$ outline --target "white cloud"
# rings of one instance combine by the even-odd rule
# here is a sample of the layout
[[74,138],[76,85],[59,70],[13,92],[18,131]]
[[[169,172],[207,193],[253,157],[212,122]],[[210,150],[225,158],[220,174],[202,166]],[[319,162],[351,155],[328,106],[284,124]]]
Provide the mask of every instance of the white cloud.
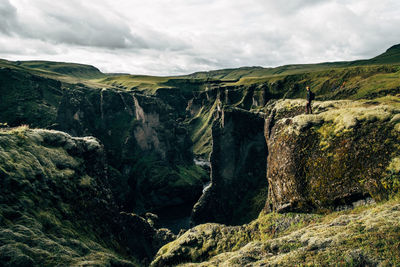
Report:
[[400,43],[400,33],[397,28],[400,23],[400,3],[395,0],[294,0],[285,2],[256,0],[153,0],[146,1],[112,0],[88,0],[84,1],[72,0],[0,0],[0,56],[9,59],[43,59],[85,63],[94,65],[107,72],[124,72],[163,75],[188,73],[196,71],[222,68],[259,65],[264,66],[274,66],[293,63],[305,63],[366,58],[375,56],[394,44]]

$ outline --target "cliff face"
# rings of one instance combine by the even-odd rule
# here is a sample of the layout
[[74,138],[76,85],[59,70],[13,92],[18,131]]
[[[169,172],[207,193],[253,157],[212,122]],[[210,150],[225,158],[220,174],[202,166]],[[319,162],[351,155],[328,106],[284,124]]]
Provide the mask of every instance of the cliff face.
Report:
[[[265,121],[253,113],[237,109],[227,109],[215,115],[222,118],[214,124],[212,129],[211,182],[193,210],[192,219],[194,223],[215,222],[230,224],[242,223],[256,217],[259,211],[258,204],[267,198],[263,190],[268,190],[268,199],[265,205],[265,210],[282,212],[293,211],[319,211],[341,209],[358,201],[372,199],[379,201],[397,192],[398,176],[395,175],[399,156],[398,107],[386,101],[377,102],[367,101],[330,101],[314,103],[314,114],[304,115],[305,102],[301,100],[279,100],[268,105],[264,110],[268,115]],[[265,139],[260,137],[260,131],[264,131]]]
[[256,217],[262,208],[265,200],[267,187],[265,158],[267,154],[265,141],[263,135],[264,119],[255,114],[239,109],[231,109],[221,112],[221,119],[215,122],[212,129],[212,137],[213,141],[212,152],[210,159],[211,163],[211,183],[205,190],[202,196],[193,209],[192,219],[195,224],[206,222],[216,222],[228,224],[239,224],[247,222]]
[[0,261],[3,266],[25,266],[98,264],[103,265],[136,265],[136,259],[151,259],[159,247],[173,239],[173,235],[165,230],[157,230],[142,218],[133,214],[120,214],[110,190],[103,146],[94,137],[74,138],[62,132],[43,130],[30,130],[24,127],[0,131],[0,140]]
[[[197,168],[193,163],[193,156],[191,150],[191,142],[184,124],[177,123],[180,113],[174,113],[174,109],[159,98],[105,89],[98,91],[81,89],[65,92],[58,111],[58,129],[78,135],[93,135],[99,138],[104,143],[111,166],[116,170],[115,187],[120,189],[121,199],[125,199],[124,204],[127,210],[133,209],[140,211],[178,205],[192,205],[199,198],[202,188],[202,175],[191,175],[190,171]],[[125,185],[120,183],[125,180]],[[183,178],[185,170],[187,172]]]
[[369,197],[379,200],[386,199],[388,195],[397,191],[397,178],[393,175],[399,155],[399,133],[397,127],[399,108],[383,103],[363,101],[356,102],[346,101],[316,102],[314,106],[314,115],[296,115],[303,113],[304,102],[296,100],[277,101],[269,110],[270,114],[265,127],[265,134],[268,146],[268,169],[267,174],[269,185],[269,192],[266,210],[287,211],[305,211],[327,209],[333,209],[339,206],[348,205],[355,201]]
[[200,196],[203,181],[208,179],[207,174],[193,163],[192,143],[189,136],[187,127],[183,122],[187,100],[177,89],[161,89],[153,96],[145,96],[138,93],[121,91],[116,89],[96,89],[80,84],[69,84],[37,76],[33,74],[13,69],[1,68],[0,73],[0,122],[6,122],[11,126],[27,124],[33,127],[50,128],[63,131],[76,136],[95,135],[104,145],[108,161],[111,187],[118,203],[126,211],[142,212],[161,209],[165,207],[180,206],[190,209]]
[[62,95],[61,82],[41,77],[27,73],[7,68],[0,68],[0,119],[2,123],[6,122],[11,126],[17,126],[28,123],[32,126],[42,128],[51,126],[55,123],[57,115],[57,107]]

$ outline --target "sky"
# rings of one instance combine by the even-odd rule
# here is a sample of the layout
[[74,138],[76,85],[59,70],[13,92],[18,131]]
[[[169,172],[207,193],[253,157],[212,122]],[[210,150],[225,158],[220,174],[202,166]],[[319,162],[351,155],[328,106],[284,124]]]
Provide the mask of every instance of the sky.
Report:
[[290,0],[286,1],[266,0],[70,0],[0,0],[0,58],[11,60],[45,60],[82,63],[93,65],[105,72],[157,75],[177,75],[209,70],[247,66],[273,67],[289,64],[350,60],[371,58],[383,52],[391,46],[400,43],[400,0]]

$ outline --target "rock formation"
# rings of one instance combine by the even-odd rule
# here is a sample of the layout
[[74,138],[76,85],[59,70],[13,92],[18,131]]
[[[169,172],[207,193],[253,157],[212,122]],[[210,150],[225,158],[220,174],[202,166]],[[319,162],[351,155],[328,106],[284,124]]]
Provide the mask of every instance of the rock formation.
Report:
[[213,142],[211,158],[211,183],[207,188],[193,210],[192,219],[195,224],[207,222],[216,222],[228,224],[239,224],[247,222],[257,217],[264,204],[267,189],[266,168],[266,163],[267,149],[263,135],[264,119],[255,114],[239,109],[228,109],[221,112],[221,119],[215,122],[212,129],[212,136]]
[[392,192],[397,190],[397,186],[386,181],[390,175],[390,166],[399,158],[399,133],[396,129],[398,108],[384,104],[362,101],[358,102],[346,101],[316,102],[314,106],[314,115],[301,115],[304,102],[296,100],[277,101],[269,110],[270,114],[265,127],[265,134],[268,145],[268,169],[267,173],[269,188],[267,210],[286,211],[303,211],[317,210],[326,208],[333,209],[337,206],[350,204],[358,200],[372,196],[376,200],[384,199]]

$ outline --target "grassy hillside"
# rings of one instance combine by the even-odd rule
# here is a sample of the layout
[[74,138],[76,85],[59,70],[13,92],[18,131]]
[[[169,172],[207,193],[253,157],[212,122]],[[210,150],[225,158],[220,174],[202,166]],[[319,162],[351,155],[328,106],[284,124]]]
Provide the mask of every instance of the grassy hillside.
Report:
[[400,44],[396,45],[395,45],[390,48],[384,53],[373,58],[367,61],[370,63],[375,64],[392,64],[399,63],[400,61]]
[[126,90],[140,90],[152,94],[159,88],[168,86],[161,86],[170,79],[167,77],[148,76],[142,75],[118,75],[116,76],[112,76],[97,80],[98,82],[107,86],[111,86]]
[[226,83],[226,85],[237,86],[263,85],[272,93],[278,92],[288,98],[300,98],[305,96],[305,87],[310,85],[312,90],[316,93],[318,99],[344,99],[349,98],[353,99],[372,98],[389,94],[394,95],[400,92],[400,64],[393,64],[389,65],[371,65],[336,68],[321,70],[305,73],[289,75],[280,75],[265,77],[254,78],[250,77],[243,78],[234,83]]
[[234,69],[228,69],[218,70],[206,72],[198,72],[182,77],[186,77],[200,79],[214,79],[221,80],[226,82],[238,80],[242,78],[249,77],[268,77],[278,75],[287,75],[307,72],[330,68],[344,66],[348,63],[342,62],[344,63],[339,62],[337,63],[306,64],[287,65],[274,68],[252,67],[245,67]]
[[[348,76],[354,76],[354,69],[360,68],[357,71],[364,77],[371,73],[371,69],[378,69],[375,73],[383,73],[377,66],[389,68],[400,65],[400,45],[395,45],[388,49],[386,52],[371,59],[343,62],[330,62],[314,64],[296,64],[281,66],[273,68],[253,67],[244,67],[233,69],[226,69],[204,72],[197,72],[189,75],[165,77],[140,75],[116,74],[106,74],[102,73],[95,67],[88,65],[69,63],[42,61],[18,61],[14,62],[5,60],[0,60],[0,67],[15,69],[28,72],[37,75],[62,81],[68,83],[82,83],[88,86],[96,88],[110,87],[122,90],[133,90],[142,92],[148,94],[155,94],[158,89],[163,88],[178,89],[191,98],[193,92],[207,90],[210,86],[222,84],[229,85],[244,85],[268,83],[274,83],[290,76],[302,75],[306,75],[303,80],[309,82],[312,86],[320,87],[320,81],[331,79],[331,73],[337,76],[338,73],[343,73],[349,70],[350,74],[343,74],[341,78],[334,81],[336,87],[341,87],[342,83],[347,81]],[[379,82],[384,85],[379,90],[387,89],[394,84],[388,81],[391,77],[378,77]],[[356,85],[355,90],[359,87],[366,87],[370,81],[354,81],[361,84],[361,86]],[[291,88],[284,87],[280,90],[287,90]],[[356,96],[361,97],[362,93]]]
[[41,77],[56,80],[68,84],[83,84],[90,87],[96,88],[100,88],[104,87],[104,84],[100,84],[95,82],[95,80],[106,76],[106,75],[102,73],[96,68],[92,66],[80,64],[70,63],[53,62],[45,61],[11,61],[0,59],[0,69],[9,69],[18,71],[25,74],[29,74]]
[[47,72],[51,72],[73,77],[90,79],[95,78],[100,78],[106,76],[98,69],[93,66],[81,64],[73,63],[56,62],[46,61],[16,61],[15,64],[21,66],[32,69],[36,69]]
[[187,77],[201,79],[236,80],[247,77],[267,77],[279,75],[290,75],[330,69],[335,68],[339,68],[355,66],[391,64],[400,64],[400,45],[394,45],[386,51],[386,52],[371,59],[363,60],[336,62],[331,62],[312,64],[294,64],[281,66],[273,68],[253,67],[243,67],[235,69],[226,69],[204,72],[197,72],[183,77]]

